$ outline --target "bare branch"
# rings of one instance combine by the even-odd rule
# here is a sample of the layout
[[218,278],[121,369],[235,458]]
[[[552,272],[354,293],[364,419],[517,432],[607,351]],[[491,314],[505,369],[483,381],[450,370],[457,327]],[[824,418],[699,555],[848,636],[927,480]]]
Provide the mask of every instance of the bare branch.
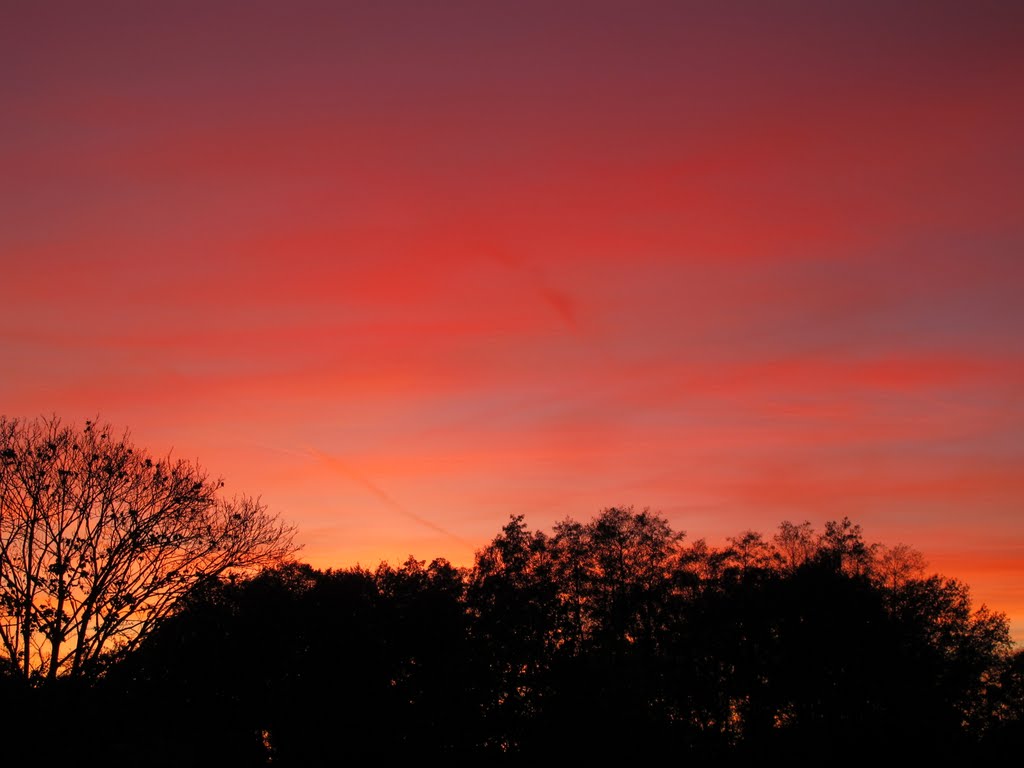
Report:
[[53,679],[59,675],[94,676],[106,656],[135,646],[155,625],[175,610],[181,599],[198,581],[232,571],[256,569],[283,561],[296,551],[293,528],[282,523],[258,498],[238,497],[225,501],[220,495],[223,482],[212,479],[196,464],[168,456],[158,460],[132,445],[127,432],[115,439],[109,426],[86,422],[84,429],[62,424],[56,417],[28,422],[0,417],[0,654],[7,657],[27,680]]

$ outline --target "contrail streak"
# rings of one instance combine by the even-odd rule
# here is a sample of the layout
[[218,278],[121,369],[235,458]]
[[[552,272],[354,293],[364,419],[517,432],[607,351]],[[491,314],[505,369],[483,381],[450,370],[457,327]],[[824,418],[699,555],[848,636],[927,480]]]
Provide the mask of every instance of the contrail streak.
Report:
[[391,509],[403,516],[420,524],[456,542],[461,545],[472,549],[473,545],[465,540],[432,521],[409,510],[374,483],[337,458],[314,448],[307,448],[308,453],[329,468],[361,486],[370,492],[383,503]]

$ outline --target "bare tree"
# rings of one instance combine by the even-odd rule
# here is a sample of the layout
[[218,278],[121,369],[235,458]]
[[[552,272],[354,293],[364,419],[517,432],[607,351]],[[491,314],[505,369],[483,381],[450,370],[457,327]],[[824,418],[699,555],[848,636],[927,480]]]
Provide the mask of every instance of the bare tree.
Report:
[[197,464],[179,459],[156,459],[131,444],[128,433],[112,438],[110,428],[87,421],[83,428],[63,424],[57,417],[27,421],[0,417],[0,655],[24,677],[37,683],[61,675],[95,677],[108,657],[132,648],[177,607],[181,598],[202,579],[280,562],[296,551],[293,528],[285,525],[258,500],[250,497],[220,498],[223,481],[211,479]]
[[923,580],[927,563],[922,553],[904,543],[899,543],[892,547],[877,545],[875,549],[872,575],[880,585],[892,591],[896,590],[913,580]]
[[817,549],[817,538],[809,521],[805,521],[799,524],[795,524],[787,520],[780,524],[778,532],[774,535],[773,540],[776,551],[780,557],[785,568],[790,571],[794,571],[813,557]]

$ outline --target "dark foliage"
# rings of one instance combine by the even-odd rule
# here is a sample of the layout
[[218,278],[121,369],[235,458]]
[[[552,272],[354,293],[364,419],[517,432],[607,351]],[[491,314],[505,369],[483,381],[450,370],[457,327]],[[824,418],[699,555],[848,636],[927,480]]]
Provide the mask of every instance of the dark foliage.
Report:
[[3,690],[20,743],[36,744],[58,723],[68,756],[102,753],[115,763],[142,756],[149,765],[251,765],[324,766],[379,759],[479,759],[486,763],[658,757],[746,762],[773,757],[806,762],[877,755],[982,759],[1024,746],[1024,659],[1010,645],[1005,617],[971,605],[967,588],[955,580],[925,574],[920,556],[908,547],[869,545],[851,521],[830,522],[819,536],[806,524],[784,523],[771,540],[747,530],[719,549],[688,541],[656,514],[609,508],[588,523],[565,519],[549,533],[530,530],[522,517],[513,518],[478,555],[471,570],[411,558],[399,567],[319,571],[303,565],[282,566],[246,580],[209,579],[191,592],[184,610],[166,621],[135,651],[93,683],[34,690],[8,675]]

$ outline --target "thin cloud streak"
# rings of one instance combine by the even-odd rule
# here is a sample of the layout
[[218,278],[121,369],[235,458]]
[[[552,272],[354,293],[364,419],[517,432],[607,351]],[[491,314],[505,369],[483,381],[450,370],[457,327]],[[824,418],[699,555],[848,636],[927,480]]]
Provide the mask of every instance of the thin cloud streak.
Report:
[[308,454],[333,471],[369,491],[387,507],[402,516],[441,535],[465,548],[473,548],[472,544],[429,519],[413,512],[397,501],[388,493],[362,474],[356,471],[353,467],[334,456],[314,448],[307,448]]

